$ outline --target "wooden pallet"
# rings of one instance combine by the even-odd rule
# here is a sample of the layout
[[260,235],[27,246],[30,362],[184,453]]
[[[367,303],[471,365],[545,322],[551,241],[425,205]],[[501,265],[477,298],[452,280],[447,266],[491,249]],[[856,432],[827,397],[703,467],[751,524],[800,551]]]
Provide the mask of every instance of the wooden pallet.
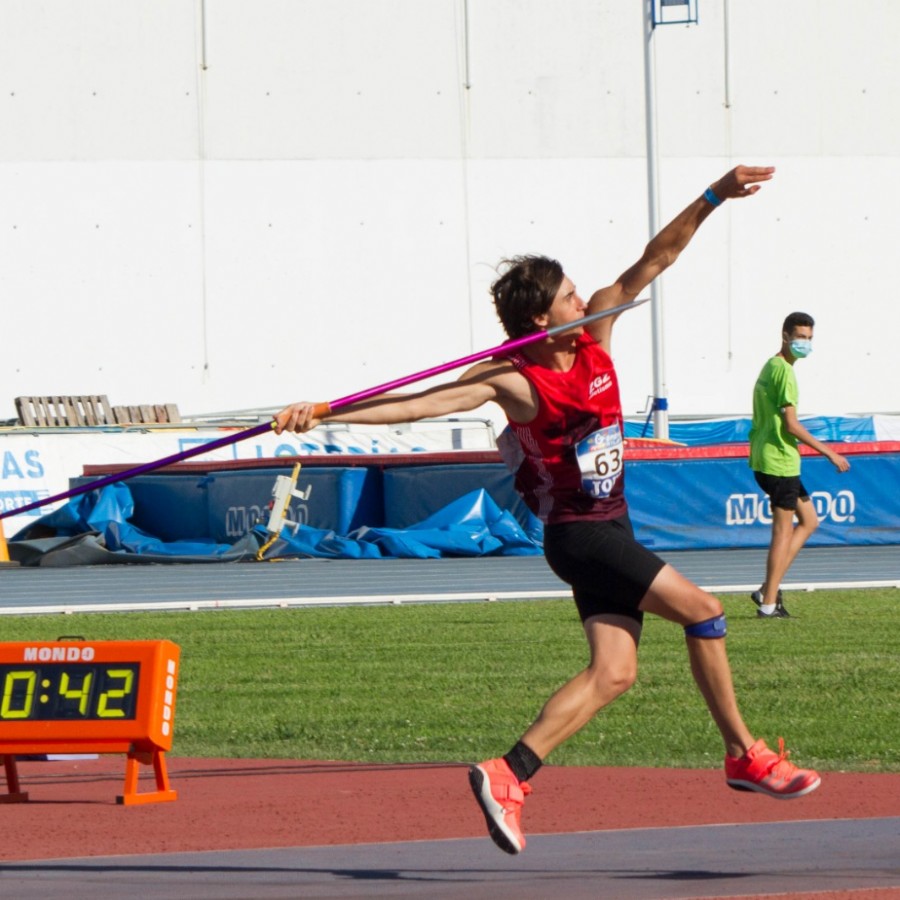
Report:
[[178,423],[182,421],[176,404],[162,404],[160,405],[123,406],[114,406],[112,410],[117,424],[123,425],[134,424],[143,424]]
[[175,423],[182,421],[176,404],[163,404],[132,406],[111,406],[106,395],[26,396],[14,398],[20,424],[24,426],[40,427],[91,426]]

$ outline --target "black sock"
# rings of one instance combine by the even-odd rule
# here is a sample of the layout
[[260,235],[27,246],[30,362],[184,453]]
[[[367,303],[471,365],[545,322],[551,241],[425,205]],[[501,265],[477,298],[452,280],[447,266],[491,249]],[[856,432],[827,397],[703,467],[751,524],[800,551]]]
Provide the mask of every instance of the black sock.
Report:
[[510,767],[513,773],[520,782],[527,781],[542,767],[542,760],[535,754],[533,750],[521,741],[520,741],[503,757]]

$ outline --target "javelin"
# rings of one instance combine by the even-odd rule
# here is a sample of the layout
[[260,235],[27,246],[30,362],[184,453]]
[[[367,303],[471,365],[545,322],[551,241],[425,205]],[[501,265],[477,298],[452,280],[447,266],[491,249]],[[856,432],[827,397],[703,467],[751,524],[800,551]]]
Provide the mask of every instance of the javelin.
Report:
[[[585,316],[575,321],[530,334],[478,352],[394,380],[326,403],[317,404],[314,409],[315,418],[320,418],[351,404],[383,394],[403,386],[494,356],[505,356],[523,347],[589,323],[617,315],[647,302],[652,298],[642,298]],[[0,519],[24,513],[58,501],[81,495],[191,458],[271,431],[277,423],[272,420],[169,456],[81,485],[69,490],[23,506],[0,512]]]

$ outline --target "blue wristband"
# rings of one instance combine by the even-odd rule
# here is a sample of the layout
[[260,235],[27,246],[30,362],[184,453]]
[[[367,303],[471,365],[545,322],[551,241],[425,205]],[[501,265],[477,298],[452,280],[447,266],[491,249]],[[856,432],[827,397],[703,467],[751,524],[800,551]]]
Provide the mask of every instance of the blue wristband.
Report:
[[704,193],[704,199],[708,202],[714,207],[717,207],[721,205],[723,201],[717,197],[712,188],[713,187],[708,187]]

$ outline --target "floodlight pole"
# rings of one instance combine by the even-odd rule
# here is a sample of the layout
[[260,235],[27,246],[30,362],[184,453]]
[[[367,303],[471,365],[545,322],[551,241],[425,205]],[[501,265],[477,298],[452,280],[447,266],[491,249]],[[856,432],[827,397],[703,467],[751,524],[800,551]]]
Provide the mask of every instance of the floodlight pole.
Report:
[[[658,180],[658,152],[656,138],[656,105],[655,90],[656,80],[654,46],[652,42],[655,28],[654,0],[644,0],[644,58],[648,199],[649,229],[651,240],[659,229]],[[652,408],[655,438],[666,440],[669,436],[668,405],[664,360],[662,293],[661,274],[651,282],[653,391]]]

